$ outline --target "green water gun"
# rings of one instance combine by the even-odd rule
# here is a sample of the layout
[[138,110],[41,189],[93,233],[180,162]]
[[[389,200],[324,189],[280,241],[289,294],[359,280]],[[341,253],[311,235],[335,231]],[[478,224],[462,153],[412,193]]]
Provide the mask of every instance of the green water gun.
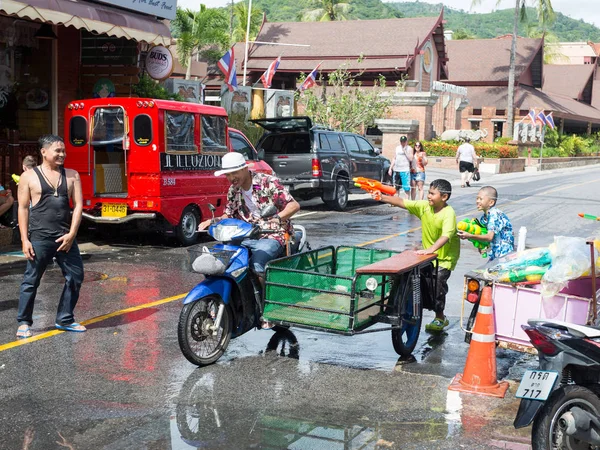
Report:
[[[488,233],[487,228],[480,223],[477,219],[464,219],[458,222],[457,229],[464,232],[475,235],[484,235]],[[468,239],[480,252],[483,258],[487,258],[487,250],[489,247],[489,243],[476,240],[472,239]]]

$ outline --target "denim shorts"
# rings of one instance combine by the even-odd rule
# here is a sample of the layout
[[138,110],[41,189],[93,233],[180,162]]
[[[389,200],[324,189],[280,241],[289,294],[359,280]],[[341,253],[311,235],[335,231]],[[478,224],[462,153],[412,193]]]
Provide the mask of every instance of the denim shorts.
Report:
[[425,172],[414,172],[412,173],[411,174],[411,180],[418,182],[425,182],[426,178]]

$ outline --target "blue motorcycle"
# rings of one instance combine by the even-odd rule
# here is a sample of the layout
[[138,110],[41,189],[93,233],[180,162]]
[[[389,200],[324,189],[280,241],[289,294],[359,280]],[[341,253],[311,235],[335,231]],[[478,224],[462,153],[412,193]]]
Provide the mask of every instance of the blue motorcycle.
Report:
[[[188,249],[192,271],[205,275],[204,280],[194,287],[184,299],[178,325],[178,341],[183,355],[192,363],[199,366],[210,365],[217,361],[227,349],[230,339],[237,337],[256,327],[260,328],[263,305],[263,296],[261,284],[257,276],[249,267],[250,254],[248,249],[240,245],[245,238],[255,239],[273,231],[261,229],[256,225],[237,219],[225,219],[209,226],[208,233],[218,242],[193,246]],[[303,226],[294,225],[294,236],[290,236],[286,251],[289,255],[297,253],[309,247],[306,241],[306,232]],[[260,214],[264,219],[273,216],[277,213],[276,208],[272,205],[266,207]],[[214,206],[209,206],[214,216]]]

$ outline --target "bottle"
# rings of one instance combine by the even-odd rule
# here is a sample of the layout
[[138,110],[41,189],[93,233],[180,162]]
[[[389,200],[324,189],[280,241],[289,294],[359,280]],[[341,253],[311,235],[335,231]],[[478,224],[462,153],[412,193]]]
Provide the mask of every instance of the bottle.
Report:
[[519,230],[517,247],[517,251],[519,252],[525,250],[525,245],[527,232],[527,228],[525,226],[521,226]]

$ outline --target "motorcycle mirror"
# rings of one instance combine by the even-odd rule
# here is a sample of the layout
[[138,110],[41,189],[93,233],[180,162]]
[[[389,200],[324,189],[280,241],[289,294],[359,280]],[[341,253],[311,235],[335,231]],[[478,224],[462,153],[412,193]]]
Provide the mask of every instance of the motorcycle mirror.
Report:
[[209,210],[214,213],[216,211],[216,207],[213,205],[209,203],[208,206]]
[[266,218],[271,217],[276,215],[278,211],[276,207],[274,205],[271,205],[267,206],[261,210],[261,218]]

